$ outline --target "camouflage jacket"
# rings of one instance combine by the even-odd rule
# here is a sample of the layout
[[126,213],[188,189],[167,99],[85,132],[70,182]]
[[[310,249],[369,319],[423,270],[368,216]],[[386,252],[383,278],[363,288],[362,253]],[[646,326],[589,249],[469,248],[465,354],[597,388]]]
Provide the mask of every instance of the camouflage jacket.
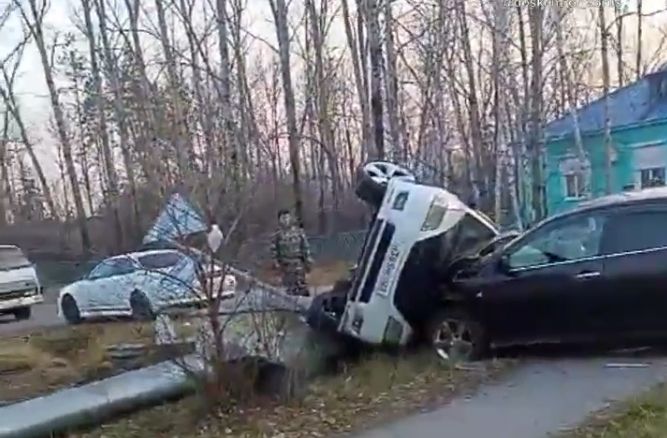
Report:
[[271,254],[274,261],[280,264],[294,262],[298,260],[306,264],[311,264],[311,259],[308,241],[303,230],[297,227],[292,227],[287,229],[281,229],[276,232],[273,237],[271,247]]

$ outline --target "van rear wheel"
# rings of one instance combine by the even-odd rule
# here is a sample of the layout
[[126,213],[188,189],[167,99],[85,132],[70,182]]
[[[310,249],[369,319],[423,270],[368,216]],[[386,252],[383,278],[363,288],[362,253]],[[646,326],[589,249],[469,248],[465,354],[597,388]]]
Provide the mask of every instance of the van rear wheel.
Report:
[[13,314],[17,320],[25,320],[30,319],[31,315],[31,308],[29,307],[21,307],[23,308],[18,308],[13,310]]
[[489,344],[486,332],[482,324],[471,318],[467,312],[461,309],[453,308],[438,313],[431,321],[428,332],[431,345],[435,353],[441,360],[449,362],[464,362],[478,360],[486,356],[489,350]]

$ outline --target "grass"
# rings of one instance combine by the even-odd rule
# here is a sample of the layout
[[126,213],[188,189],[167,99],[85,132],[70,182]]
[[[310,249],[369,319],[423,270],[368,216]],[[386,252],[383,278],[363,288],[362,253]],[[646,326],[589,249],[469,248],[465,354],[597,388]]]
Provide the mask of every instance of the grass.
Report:
[[316,379],[303,399],[286,404],[265,400],[255,400],[251,405],[235,406],[222,406],[217,414],[201,417],[198,398],[190,397],[173,404],[160,406],[102,426],[96,430],[70,436],[78,438],[189,437],[210,438],[222,436],[255,438],[264,437],[313,437],[357,431],[412,413],[440,405],[455,395],[473,388],[485,380],[493,378],[509,366],[510,362],[502,361],[488,363],[479,369],[465,371],[445,366],[427,352],[405,356],[376,355],[349,366],[337,375]]
[[[329,262],[318,262],[307,275],[307,282],[310,287],[320,287],[333,285],[338,280],[348,275],[350,264],[342,261],[333,261]],[[272,284],[279,285],[281,282],[279,273],[270,267],[266,267],[258,273],[259,278]]]
[[647,393],[594,415],[582,426],[571,432],[563,435],[568,438],[662,438],[667,437],[667,385],[661,384]]
[[[0,401],[9,402],[36,396],[64,387],[113,373],[113,365],[107,355],[107,347],[118,343],[144,343],[151,346],[154,334],[152,324],[131,322],[110,322],[45,329],[22,335],[17,335],[0,338]],[[153,356],[146,355],[146,361],[151,361]]]

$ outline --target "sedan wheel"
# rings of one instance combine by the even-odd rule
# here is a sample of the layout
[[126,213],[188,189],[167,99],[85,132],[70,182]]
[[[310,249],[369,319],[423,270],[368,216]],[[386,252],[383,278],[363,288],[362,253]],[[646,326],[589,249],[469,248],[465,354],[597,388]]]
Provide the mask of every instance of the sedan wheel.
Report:
[[156,315],[155,314],[149,299],[148,299],[144,293],[137,291],[132,293],[130,299],[130,303],[132,314],[132,318],[139,321],[154,320]]
[[472,361],[480,358],[485,354],[488,347],[488,343],[481,325],[467,317],[464,313],[456,311],[449,311],[441,314],[433,320],[431,327],[431,342],[435,352],[439,358],[445,361],[450,362]]
[[74,298],[70,295],[65,295],[62,299],[61,306],[63,314],[66,320],[70,324],[77,324],[81,322],[80,311],[76,302]]

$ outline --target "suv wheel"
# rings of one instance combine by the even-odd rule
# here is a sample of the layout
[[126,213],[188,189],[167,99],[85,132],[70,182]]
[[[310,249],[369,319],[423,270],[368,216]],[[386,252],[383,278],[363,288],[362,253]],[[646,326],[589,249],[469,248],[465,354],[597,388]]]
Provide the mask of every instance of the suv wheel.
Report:
[[373,161],[366,164],[359,169],[357,176],[357,183],[355,191],[356,195],[362,200],[377,209],[380,206],[390,179],[397,177],[410,181],[415,181],[414,175],[408,170],[400,166],[390,162],[378,161]]
[[29,307],[24,307],[16,309],[13,310],[13,314],[17,320],[25,320],[30,319],[31,315],[31,308]]
[[432,320],[429,329],[430,342],[434,351],[440,359],[450,362],[463,362],[481,359],[488,353],[489,345],[486,333],[482,325],[473,319],[464,311],[460,309],[450,309],[438,313]]

